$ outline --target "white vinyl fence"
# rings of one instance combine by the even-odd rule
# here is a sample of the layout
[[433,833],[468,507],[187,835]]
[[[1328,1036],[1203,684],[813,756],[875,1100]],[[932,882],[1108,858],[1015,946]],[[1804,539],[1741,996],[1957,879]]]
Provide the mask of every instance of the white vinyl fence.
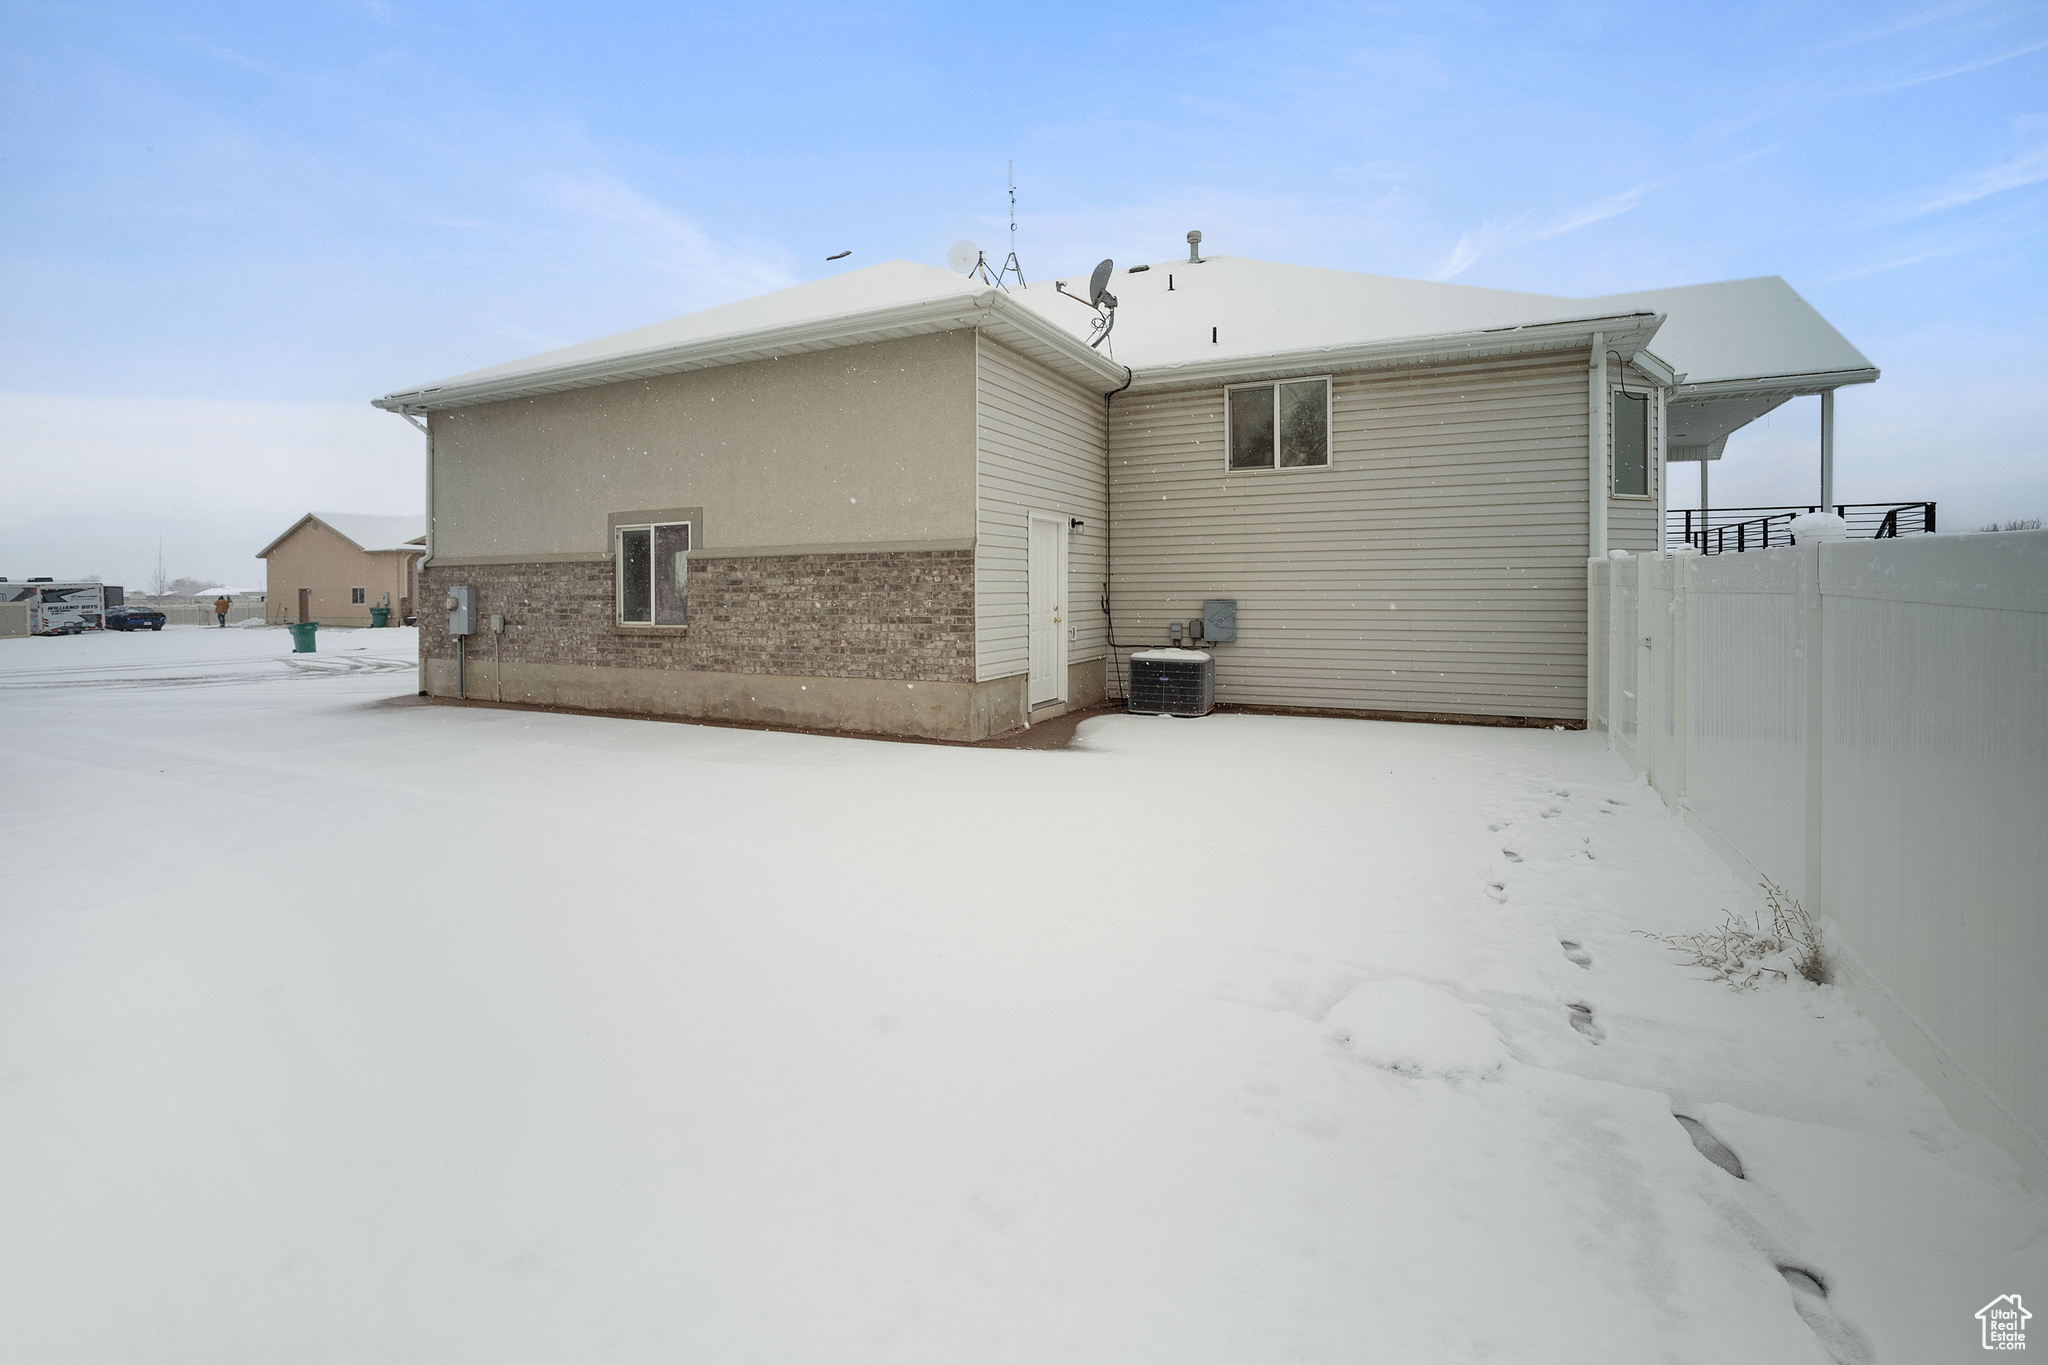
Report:
[[1839,978],[1897,1051],[1941,1096],[1961,1123],[1997,1141],[2037,1175],[2048,1176],[2048,610],[2048,531],[1830,542],[1724,556],[1616,557],[1589,564],[1591,724],[1748,880],[1772,880],[1833,924],[1831,956]]
[[[203,625],[212,626],[217,624],[211,605],[207,602],[188,604],[158,604],[153,608],[165,612],[168,625]],[[265,603],[259,600],[245,603],[239,598],[227,613],[227,623],[232,626],[246,620],[262,620],[265,616]]]

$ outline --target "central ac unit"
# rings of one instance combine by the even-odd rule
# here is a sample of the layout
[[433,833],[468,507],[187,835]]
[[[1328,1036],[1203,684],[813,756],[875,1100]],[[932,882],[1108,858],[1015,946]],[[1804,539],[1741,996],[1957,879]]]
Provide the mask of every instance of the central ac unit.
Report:
[[1207,714],[1215,706],[1214,658],[1205,651],[1167,648],[1138,651],[1131,656],[1126,705],[1130,713],[1195,717]]

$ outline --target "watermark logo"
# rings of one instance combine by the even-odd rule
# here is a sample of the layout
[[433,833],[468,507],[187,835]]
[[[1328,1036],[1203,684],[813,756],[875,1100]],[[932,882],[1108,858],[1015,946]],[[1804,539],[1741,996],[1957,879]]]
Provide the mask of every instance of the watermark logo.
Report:
[[2032,1315],[2024,1306],[2019,1294],[2008,1294],[1995,1299],[1975,1314],[1982,1326],[1982,1345],[1985,1350],[2022,1351],[2026,1350],[2025,1327]]

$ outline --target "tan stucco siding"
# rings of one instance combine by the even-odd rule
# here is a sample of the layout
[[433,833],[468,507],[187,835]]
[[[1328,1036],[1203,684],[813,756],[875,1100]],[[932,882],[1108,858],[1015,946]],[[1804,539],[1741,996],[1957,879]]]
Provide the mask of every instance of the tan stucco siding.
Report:
[[433,415],[435,550],[439,564],[476,557],[608,555],[608,517],[619,512],[701,506],[693,551],[732,553],[793,553],[809,549],[968,548],[975,534],[974,333],[957,331],[520,399]]
[[1117,398],[1111,426],[1114,621],[1120,647],[1164,644],[1167,623],[1199,615],[1205,597],[1237,599],[1239,642],[1216,648],[1218,700],[1248,704],[1574,718],[1584,710],[1588,422],[1587,356],[1576,354],[1339,375],[1333,380],[1333,461],[1327,469],[1229,472],[1225,466],[1223,385]]
[[1072,634],[1067,647],[1070,664],[1099,658],[1107,651],[1104,619],[1098,605],[1103,579],[1105,512],[1103,399],[985,337],[978,348],[977,393],[979,462],[976,573],[976,676],[983,681],[1025,673],[1029,668],[1027,539],[1030,512],[1051,512],[1086,524],[1070,534],[1066,607]]
[[[266,619],[274,623],[298,620],[298,590],[310,589],[310,616],[323,624],[369,626],[371,608],[388,592],[394,612],[391,623],[397,624],[403,600],[413,592],[416,552],[366,552],[321,522],[305,522],[271,550],[266,562]],[[356,604],[351,601],[353,588],[364,589],[364,603]]]

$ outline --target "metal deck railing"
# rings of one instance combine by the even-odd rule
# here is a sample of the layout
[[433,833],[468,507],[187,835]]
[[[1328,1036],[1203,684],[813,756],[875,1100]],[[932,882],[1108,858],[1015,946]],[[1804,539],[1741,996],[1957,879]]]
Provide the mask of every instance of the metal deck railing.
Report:
[[1936,503],[1930,502],[1835,504],[1830,510],[1819,506],[1677,509],[1667,509],[1667,538],[1671,543],[1691,545],[1708,554],[1739,552],[1792,544],[1789,523],[1798,516],[1826,509],[1844,518],[1852,538],[1890,538],[1905,534],[1936,531]]

